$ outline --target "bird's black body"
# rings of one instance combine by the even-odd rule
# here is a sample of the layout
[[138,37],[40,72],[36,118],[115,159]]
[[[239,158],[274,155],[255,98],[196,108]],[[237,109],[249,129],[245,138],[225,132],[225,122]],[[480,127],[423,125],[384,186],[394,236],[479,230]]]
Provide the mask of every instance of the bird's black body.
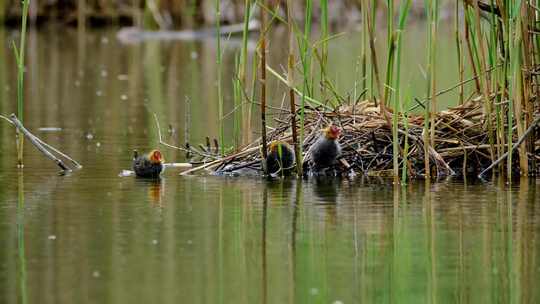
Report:
[[327,169],[333,168],[341,154],[341,147],[338,141],[342,130],[336,126],[331,124],[326,128],[321,130],[322,134],[312,146],[311,146],[307,160],[304,164],[306,171],[315,174],[328,174]]
[[266,160],[267,172],[270,174],[274,174],[281,173],[285,174],[289,173],[294,167],[295,160],[295,156],[293,151],[291,147],[287,144],[283,142],[273,142],[270,147]]
[[158,178],[163,170],[163,166],[162,162],[152,161],[148,155],[137,156],[139,155],[135,152],[133,162],[133,169],[137,177],[150,178]]
[[318,139],[312,147],[311,154],[311,161],[315,170],[318,171],[335,165],[337,159],[341,154],[341,148],[338,142],[334,139],[330,139],[323,135]]

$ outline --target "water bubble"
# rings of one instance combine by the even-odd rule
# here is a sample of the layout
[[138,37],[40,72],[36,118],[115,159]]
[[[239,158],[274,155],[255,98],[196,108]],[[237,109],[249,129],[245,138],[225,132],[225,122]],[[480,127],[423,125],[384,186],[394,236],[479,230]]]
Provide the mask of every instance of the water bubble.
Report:
[[336,300],[332,303],[335,304],[344,304],[344,302],[339,300]]
[[48,238],[50,240],[56,240],[56,235],[49,235]]
[[108,74],[107,70],[102,70],[101,73],[101,77],[105,78],[106,76],[107,78]]
[[100,90],[97,90],[96,92],[96,96],[101,97],[103,94],[104,93]]
[[118,80],[123,81],[127,81],[128,79],[128,75],[124,74],[119,74],[117,77]]
[[121,96],[121,100],[123,100],[124,101],[128,99],[128,96],[126,94],[122,94]]
[[99,143],[98,141],[96,144],[96,148],[97,146],[99,148],[101,145],[100,141]]
[[192,240],[188,240],[187,243],[191,245],[193,242]]
[[93,270],[92,276],[95,278],[99,278],[100,276],[100,272],[96,270],[94,272]]
[[318,295],[319,291],[317,288],[311,288],[309,292],[311,295]]
[[86,139],[91,140],[94,138],[94,135],[90,133],[87,133],[86,135]]
[[153,241],[152,239],[152,244],[155,245],[159,244],[158,243],[158,242],[155,238]]
[[79,80],[76,80],[74,83],[76,87],[79,87],[81,83],[80,82]]
[[109,41],[107,37],[102,37],[101,39],[101,43],[104,44],[108,44]]
[[198,53],[196,51],[192,51],[190,55],[190,56],[192,60],[196,60],[198,57]]

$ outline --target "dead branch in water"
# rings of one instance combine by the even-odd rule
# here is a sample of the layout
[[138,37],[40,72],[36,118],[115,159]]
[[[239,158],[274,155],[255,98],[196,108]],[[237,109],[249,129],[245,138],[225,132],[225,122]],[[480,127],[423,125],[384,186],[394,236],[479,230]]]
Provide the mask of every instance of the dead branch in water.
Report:
[[160,126],[159,121],[156,114],[152,112],[156,125],[156,126],[158,133],[159,144],[169,148],[174,149],[188,153],[192,154],[196,154],[202,157],[206,158],[210,158],[215,160],[219,160],[220,158],[214,155],[198,151],[190,146],[189,145],[189,149],[184,148],[169,144],[164,141],[163,142]]
[[65,164],[61,159],[57,157],[47,149],[47,148],[73,163],[76,167],[77,170],[83,167],[76,161],[65,154],[61,152],[57,149],[44,142],[25,128],[19,120],[15,114],[11,114],[9,118],[2,116],[0,118],[7,120],[21,132],[34,146],[48,158],[52,160],[64,171],[72,171],[72,169]]
[[510,151],[503,154],[500,158],[495,161],[487,168],[482,171],[478,176],[481,177],[490,170],[499,164],[503,161],[521,145],[532,132],[536,127],[539,122],[540,124],[540,117],[538,117],[530,126],[524,133],[522,137],[513,145]]

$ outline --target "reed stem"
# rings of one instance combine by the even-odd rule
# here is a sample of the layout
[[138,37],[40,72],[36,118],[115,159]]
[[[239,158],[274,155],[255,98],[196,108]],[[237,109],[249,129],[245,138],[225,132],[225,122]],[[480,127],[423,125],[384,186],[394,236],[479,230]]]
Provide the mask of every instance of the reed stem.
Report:
[[[25,61],[26,40],[28,15],[30,0],[22,0],[23,7],[21,25],[21,33],[20,44],[18,50],[15,46],[15,52],[17,64],[18,71],[17,86],[17,107],[18,117],[21,122],[24,123],[24,83]],[[17,133],[17,143],[18,141],[17,150],[18,154],[17,161],[18,167],[21,168],[24,166],[23,161],[24,140],[23,136]]]
[[[267,174],[266,157],[267,159],[267,145],[266,122],[266,29],[266,12],[264,7],[260,7],[261,30],[260,31],[260,80],[261,86],[260,97],[261,125],[262,151],[263,160],[262,164],[264,173]],[[265,0],[261,0],[264,6]]]
[[321,68],[320,66],[321,74],[321,100],[325,101],[326,99],[326,68],[328,60],[328,39],[329,35],[328,26],[329,26],[328,21],[328,0],[321,0],[321,42],[322,40],[321,47]]
[[292,11],[292,0],[287,0],[287,12],[288,34],[289,53],[288,56],[288,71],[287,78],[289,89],[290,106],[291,118],[291,125],[294,149],[295,153],[296,165],[298,176],[303,176],[302,167],[302,148],[298,141],[296,114],[295,94],[294,89],[294,67],[295,63],[294,46],[294,33]]
[[223,115],[224,111],[223,107],[222,84],[222,60],[221,37],[221,15],[220,4],[221,0],[216,0],[216,33],[217,53],[216,57],[217,71],[217,86],[218,108],[219,134],[220,149],[220,153],[222,156],[225,154],[224,131],[224,117]]

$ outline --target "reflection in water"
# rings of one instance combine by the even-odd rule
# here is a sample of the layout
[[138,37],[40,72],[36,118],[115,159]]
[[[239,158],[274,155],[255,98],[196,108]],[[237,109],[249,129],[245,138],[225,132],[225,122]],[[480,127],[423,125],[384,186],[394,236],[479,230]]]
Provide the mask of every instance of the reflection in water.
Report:
[[[430,303],[452,301],[462,303],[491,302],[538,302],[540,295],[533,285],[540,279],[539,253],[540,213],[535,196],[538,185],[523,180],[518,189],[496,184],[411,184],[406,187],[390,186],[387,191],[361,184],[338,186],[339,181],[320,183],[291,180],[272,181],[211,177],[206,178],[166,176],[162,182],[133,179],[133,184],[123,178],[101,181],[100,177],[89,179],[75,175],[51,189],[50,202],[44,201],[30,205],[33,211],[17,218],[17,231],[0,230],[1,239],[17,239],[19,244],[16,267],[7,274],[18,278],[18,289],[24,294],[26,285],[30,292],[28,302],[53,303],[85,302],[80,294],[86,294],[92,301],[121,303],[146,302],[174,303],[179,297],[190,302],[281,303],[383,302]],[[322,193],[333,193],[335,204],[320,206]],[[25,180],[30,194],[35,188],[36,176],[30,174]],[[42,242],[50,234],[45,229],[54,224],[55,242]],[[0,276],[0,288],[10,292],[8,277]],[[6,191],[7,202],[16,197],[24,198],[23,193]],[[33,253],[32,263],[25,266],[25,250]],[[54,280],[57,289],[46,288],[49,280]],[[97,189],[103,189],[107,194],[96,199]],[[2,216],[0,224],[4,225],[10,216]],[[76,195],[66,191],[71,188],[79,189]]]
[[340,180],[336,178],[326,177],[315,177],[314,180],[314,186],[313,184],[314,193],[318,199],[319,202],[323,204],[335,204],[337,201],[340,184]]
[[262,281],[261,279],[262,285],[262,303],[264,304],[268,303],[267,299],[268,299],[268,284],[267,261],[267,219],[268,197],[268,192],[265,187],[263,190],[262,222],[261,253],[261,261]]
[[26,265],[25,242],[25,214],[24,191],[24,172],[19,170],[18,175],[18,188],[17,221],[18,249],[18,272],[19,292],[20,302],[25,304],[28,303],[27,298],[27,269]]
[[135,183],[135,187],[140,188],[144,188],[147,193],[148,201],[155,207],[163,207],[162,200],[165,188],[165,178],[151,179],[138,178],[134,177]]

